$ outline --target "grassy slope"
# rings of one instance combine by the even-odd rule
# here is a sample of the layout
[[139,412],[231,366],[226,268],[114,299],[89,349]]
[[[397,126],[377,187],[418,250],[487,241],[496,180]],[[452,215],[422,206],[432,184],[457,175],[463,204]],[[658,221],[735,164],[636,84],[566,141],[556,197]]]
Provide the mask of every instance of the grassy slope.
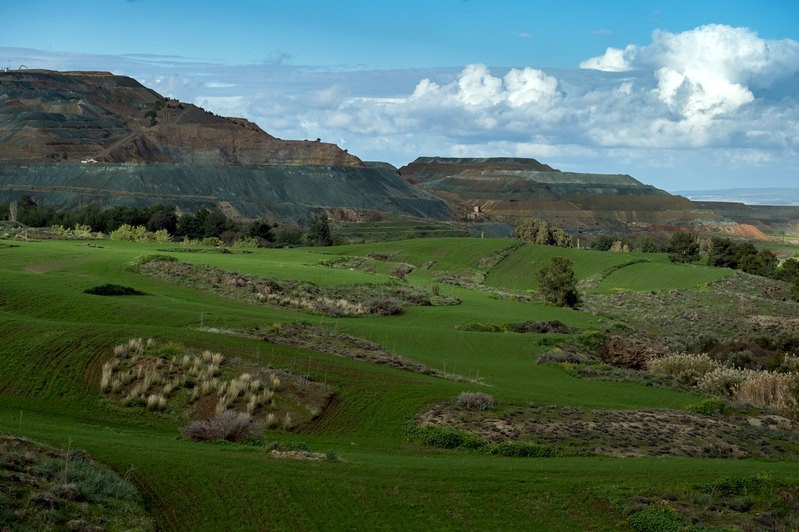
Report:
[[[370,339],[400,354],[453,373],[484,379],[499,402],[577,405],[615,408],[654,407],[678,408],[697,400],[693,395],[638,385],[579,380],[556,368],[536,365],[537,345],[526,335],[478,333],[461,330],[466,323],[558,319],[579,329],[602,329],[601,319],[580,312],[497,299],[484,292],[441,286],[464,300],[458,307],[414,307],[396,317],[333,319],[242,304],[151,280],[126,269],[126,264],[137,255],[156,252],[160,247],[111,242],[94,249],[74,242],[38,242],[0,250],[0,428],[59,446],[81,447],[123,473],[129,470],[151,501],[161,526],[215,529],[235,521],[237,528],[359,528],[617,528],[626,518],[612,504],[615,497],[662,488],[675,490],[728,475],[767,472],[791,482],[799,482],[799,469],[795,464],[724,460],[571,458],[555,459],[515,459],[426,450],[406,441],[402,427],[429,404],[452,398],[465,389],[486,389],[249,339],[192,330],[193,326],[254,327],[281,321],[304,320]],[[307,442],[313,450],[334,450],[340,462],[306,462],[272,459],[262,449],[181,442],[172,417],[108,407],[98,391],[99,370],[114,344],[138,336],[168,339],[314,375],[337,387],[339,400],[317,425],[300,435],[269,434],[269,438]],[[336,284],[389,282],[385,275],[318,267],[327,254],[397,253],[391,260],[420,266],[436,261],[429,270],[418,268],[409,280],[426,284],[437,271],[480,271],[479,259],[513,244],[507,240],[419,239],[400,242],[321,250],[260,250],[251,254],[173,253],[182,260],[267,276]],[[671,265],[660,256],[644,256],[651,264],[624,265],[637,256],[527,246],[522,247],[488,273],[487,285],[526,289],[532,263],[559,253],[572,257],[579,279],[600,275],[596,289],[660,289],[702,285],[724,271]],[[83,289],[107,282],[136,287],[150,295],[114,298],[83,295]]]

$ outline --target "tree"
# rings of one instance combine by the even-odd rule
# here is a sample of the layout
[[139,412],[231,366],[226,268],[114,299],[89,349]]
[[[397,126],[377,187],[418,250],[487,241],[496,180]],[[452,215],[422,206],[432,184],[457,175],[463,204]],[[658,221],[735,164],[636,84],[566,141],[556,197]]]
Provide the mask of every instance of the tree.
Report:
[[544,220],[536,218],[527,218],[518,221],[514,227],[514,236],[518,239],[537,244],[546,245],[552,245],[560,247],[574,247],[574,242],[570,235],[560,228],[553,228]]
[[247,236],[267,242],[274,242],[275,237],[272,231],[273,227],[267,220],[257,220],[248,227]]
[[669,258],[673,262],[685,263],[697,261],[700,257],[700,250],[695,233],[688,231],[676,231],[671,237]]
[[576,284],[577,285],[572,263],[570,259],[563,257],[553,257],[549,263],[544,265],[538,272],[537,277],[539,287],[539,291],[545,299],[559,306],[567,306],[575,309],[580,304],[580,299]]
[[306,234],[307,239],[310,244],[316,246],[332,246],[332,236],[327,215],[324,213],[318,213],[311,219],[308,230]]
[[657,252],[657,247],[653,239],[650,235],[644,234],[637,239],[634,247],[639,251],[646,253],[653,253]]

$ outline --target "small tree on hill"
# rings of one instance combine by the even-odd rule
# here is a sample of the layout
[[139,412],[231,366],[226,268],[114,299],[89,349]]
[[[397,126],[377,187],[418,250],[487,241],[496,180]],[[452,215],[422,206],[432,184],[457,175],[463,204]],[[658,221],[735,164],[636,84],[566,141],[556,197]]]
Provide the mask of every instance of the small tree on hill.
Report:
[[677,231],[671,237],[669,258],[673,262],[685,263],[697,261],[700,257],[700,247],[695,234],[689,231]]
[[580,303],[580,299],[572,263],[570,259],[563,257],[553,257],[550,262],[542,267],[537,274],[537,278],[539,286],[539,291],[545,299],[559,306],[567,306],[575,309]]
[[329,224],[328,216],[324,213],[318,213],[311,219],[308,230],[306,234],[306,238],[311,245],[318,246],[332,246],[332,235]]
[[560,247],[574,247],[573,239],[566,232],[559,228],[552,227],[544,220],[536,218],[527,218],[517,221],[514,228],[514,235],[515,237],[528,242],[544,245],[552,245]]

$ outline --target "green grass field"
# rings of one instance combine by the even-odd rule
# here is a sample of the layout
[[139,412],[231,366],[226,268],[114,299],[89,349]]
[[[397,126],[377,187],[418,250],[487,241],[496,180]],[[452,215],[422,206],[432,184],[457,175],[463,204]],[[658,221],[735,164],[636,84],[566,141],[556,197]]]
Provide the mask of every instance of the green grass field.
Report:
[[[508,458],[471,451],[430,448],[409,439],[405,428],[430,406],[453,401],[463,390],[491,393],[501,410],[529,404],[611,409],[682,409],[700,399],[693,393],[639,383],[580,379],[557,366],[536,364],[548,335],[466,331],[467,324],[558,320],[581,333],[605,330],[613,325],[607,318],[533,302],[520,302],[496,296],[497,290],[535,294],[535,270],[552,255],[572,258],[577,276],[595,293],[699,288],[730,273],[726,270],[670,264],[664,255],[607,253],[523,245],[498,262],[487,259],[517,244],[504,239],[434,238],[317,249],[260,249],[247,253],[189,252],[178,247],[99,241],[93,247],[77,241],[0,242],[0,430],[62,448],[79,448],[135,481],[162,529],[389,529],[538,529],[569,530],[629,528],[627,505],[636,495],[657,498],[666,493],[689,493],[695,486],[729,478],[764,474],[795,487],[799,481],[798,462],[670,457],[563,456],[554,458]],[[271,365],[331,386],[336,398],[314,422],[289,431],[268,430],[264,439],[289,444],[301,442],[313,451],[334,455],[336,460],[297,460],[273,457],[263,446],[188,442],[179,436],[187,421],[181,412],[114,405],[100,392],[100,370],[116,345],[138,337],[177,342],[195,349],[216,351],[243,364]],[[383,262],[414,264],[406,284],[430,288],[441,273],[484,276],[485,287],[437,286],[442,294],[459,297],[460,305],[407,307],[400,315],[336,318],[243,302],[146,276],[128,267],[135,257],[156,253],[171,255],[180,261],[263,277],[337,286],[400,283],[385,273],[323,267],[320,263],[335,257],[380,255]],[[462,382],[218,331],[263,329],[280,322],[302,322],[368,340],[408,359],[469,380]],[[88,288],[107,283],[133,287],[146,295],[103,297],[83,293]]]

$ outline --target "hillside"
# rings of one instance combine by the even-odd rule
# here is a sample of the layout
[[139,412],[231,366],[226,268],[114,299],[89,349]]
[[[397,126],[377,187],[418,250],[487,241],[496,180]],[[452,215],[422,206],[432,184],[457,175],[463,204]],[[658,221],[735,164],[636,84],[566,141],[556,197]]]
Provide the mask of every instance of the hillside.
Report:
[[103,72],[58,72],[34,70],[0,71],[0,160],[33,163],[94,161],[113,163],[169,163],[193,165],[317,165],[363,167],[362,161],[331,144],[305,141],[287,141],[275,138],[245,119],[220,117],[191,104],[165,98],[131,78]]
[[[627,530],[654,514],[678,530],[688,526],[780,530],[795,529],[799,489],[799,426],[794,395],[776,409],[711,396],[690,386],[697,373],[673,376],[631,368],[665,352],[682,353],[714,342],[714,356],[748,366],[796,364],[784,350],[796,350],[799,305],[784,298],[788,285],[719,268],[671,263],[665,254],[627,254],[547,247],[494,238],[419,238],[398,242],[318,248],[236,250],[104,240],[1,241],[0,255],[0,433],[0,475],[0,523],[0,529],[27,523],[70,523],[69,505],[85,513],[88,508],[70,478],[88,458],[107,465],[136,487],[158,530],[239,530],[442,529]],[[571,258],[586,302],[582,310],[553,307],[537,296],[535,272],[555,254]],[[258,419],[266,431],[246,443],[192,441],[183,429],[213,417],[219,406]],[[31,445],[5,452],[3,440],[17,442],[21,437],[50,446],[48,468],[39,467]],[[94,289],[111,284],[133,288],[138,295],[115,295]],[[101,517],[83,521],[109,529],[122,528]],[[122,515],[113,501],[102,498],[109,517]],[[779,374],[799,380],[798,365]]]
[[287,141],[275,138],[245,119],[219,117],[191,104],[168,99],[127,77],[101,72],[59,72],[26,70],[0,72],[0,202],[10,201],[28,193],[43,203],[71,209],[85,205],[145,204],[160,200],[174,203],[185,210],[216,206],[241,217],[267,216],[286,221],[296,221],[314,210],[341,208],[395,212],[446,220],[449,216],[444,202],[404,182],[389,164],[366,163],[334,145],[316,141]]
[[398,170],[404,178],[429,192],[461,206],[461,215],[474,217],[476,212],[497,221],[512,221],[532,214],[571,231],[598,229],[624,231],[631,227],[690,225],[697,218],[690,201],[642,183],[627,175],[611,175],[562,172],[532,159],[511,158],[481,159],[423,157]]

